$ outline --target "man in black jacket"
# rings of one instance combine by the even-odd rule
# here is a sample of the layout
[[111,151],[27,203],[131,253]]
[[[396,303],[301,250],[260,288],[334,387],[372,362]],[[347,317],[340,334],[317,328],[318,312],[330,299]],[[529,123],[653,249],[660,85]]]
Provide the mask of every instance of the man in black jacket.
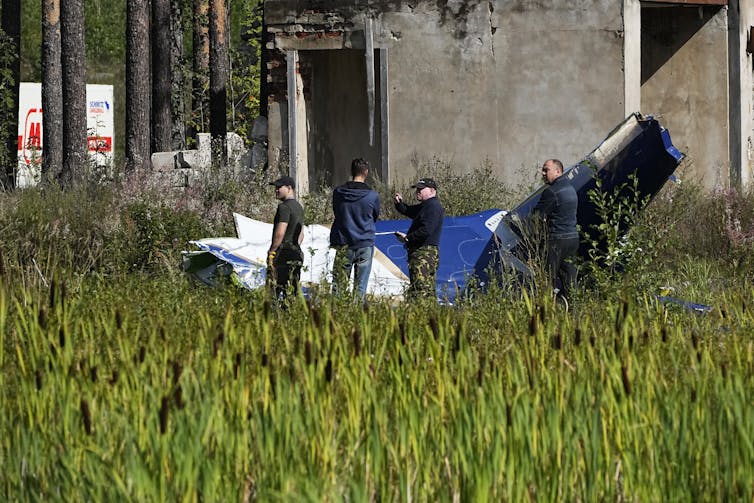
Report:
[[411,225],[407,233],[396,232],[396,237],[405,244],[407,250],[410,285],[406,296],[410,298],[417,297],[436,298],[436,276],[439,263],[439,245],[444,215],[444,210],[437,196],[437,184],[431,178],[422,178],[413,186],[419,204],[407,206],[399,192],[394,195],[395,206],[398,212],[412,219]]
[[[547,270],[554,288],[558,288],[560,293],[565,297],[576,282],[577,272],[575,266],[567,259],[576,254],[579,246],[579,237],[576,225],[577,219],[578,196],[570,181],[563,176],[563,163],[556,159],[549,159],[542,165],[542,176],[546,186],[538,202],[533,211],[533,215],[537,215],[545,220],[548,232],[546,252]],[[559,286],[557,280],[561,280]]]

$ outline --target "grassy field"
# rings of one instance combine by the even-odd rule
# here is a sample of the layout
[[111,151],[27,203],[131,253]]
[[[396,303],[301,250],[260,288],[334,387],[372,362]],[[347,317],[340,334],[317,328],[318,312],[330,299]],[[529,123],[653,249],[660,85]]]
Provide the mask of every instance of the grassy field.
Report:
[[[754,290],[749,232],[754,236],[750,195],[700,194],[691,188],[670,192],[655,201],[630,237],[645,252],[628,258],[622,274],[586,280],[567,312],[542,293],[497,289],[450,307],[431,304],[394,304],[376,299],[365,308],[319,293],[279,311],[262,292],[198,287],[177,272],[178,252],[188,239],[223,233],[222,213],[267,200],[241,187],[214,187],[206,194],[170,202],[121,189],[91,193],[28,192],[0,196],[0,224],[6,237],[2,244],[0,298],[0,494],[3,500],[176,501],[342,501],[662,501],[753,500],[754,486]],[[713,306],[706,315],[658,303],[655,296],[670,290],[675,296]],[[327,207],[322,201],[310,200],[307,209]]]

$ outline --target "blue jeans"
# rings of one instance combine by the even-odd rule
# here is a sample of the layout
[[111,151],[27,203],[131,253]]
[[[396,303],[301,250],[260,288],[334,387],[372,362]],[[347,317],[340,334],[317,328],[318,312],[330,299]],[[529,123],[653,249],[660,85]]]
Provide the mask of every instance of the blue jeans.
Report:
[[348,289],[348,283],[353,270],[354,276],[354,294],[363,299],[366,293],[369,277],[371,272],[374,250],[373,246],[366,247],[355,249],[349,249],[348,246],[336,247],[336,253],[333,268],[333,293],[338,294],[345,293]]

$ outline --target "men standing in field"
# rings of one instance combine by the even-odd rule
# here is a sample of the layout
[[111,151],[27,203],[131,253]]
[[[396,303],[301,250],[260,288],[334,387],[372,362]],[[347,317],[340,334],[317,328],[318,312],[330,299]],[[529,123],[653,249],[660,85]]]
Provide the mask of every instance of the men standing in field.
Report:
[[419,179],[413,187],[419,204],[408,206],[399,192],[394,195],[395,209],[413,220],[407,233],[396,232],[396,238],[405,244],[407,250],[410,285],[406,297],[413,298],[419,297],[430,298],[436,298],[436,276],[439,265],[439,245],[444,215],[444,210],[437,196],[437,185],[433,179],[429,178]]
[[333,193],[332,200],[334,219],[330,235],[330,246],[336,250],[333,272],[333,293],[342,294],[346,292],[352,272],[354,273],[354,294],[360,299],[364,299],[372,266],[375,237],[375,225],[380,213],[380,203],[378,194],[365,183],[369,172],[368,162],[358,157],[351,162],[351,174],[352,180],[336,188]]
[[556,159],[549,159],[543,164],[541,171],[546,187],[532,213],[543,218],[547,225],[546,258],[547,272],[554,288],[558,289],[558,279],[560,283],[559,293],[565,298],[576,282],[577,274],[576,267],[569,261],[569,257],[575,255],[579,247],[579,237],[576,225],[578,201],[577,193],[569,181],[563,175],[563,165],[561,161]]
[[299,288],[300,273],[303,262],[303,254],[300,246],[303,240],[303,232],[304,214],[302,206],[295,198],[295,181],[290,176],[283,176],[269,184],[275,186],[275,197],[280,201],[274,218],[272,239],[267,258],[267,283],[277,299],[284,299],[289,292],[297,293]]

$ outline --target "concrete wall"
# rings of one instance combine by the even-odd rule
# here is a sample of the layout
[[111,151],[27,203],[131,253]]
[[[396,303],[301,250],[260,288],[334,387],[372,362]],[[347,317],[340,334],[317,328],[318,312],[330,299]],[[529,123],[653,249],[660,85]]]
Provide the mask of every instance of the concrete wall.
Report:
[[381,42],[389,47],[390,116],[391,132],[406,131],[411,134],[390,134],[390,150],[393,170],[408,177],[434,156],[451,161],[458,169],[470,171],[489,161],[499,175],[515,183],[533,180],[543,160],[554,156],[572,164],[592,149],[624,115],[621,93],[614,92],[623,87],[620,3],[612,1],[575,2],[554,0],[549,2],[509,1],[458,3],[458,11],[447,13],[433,3],[420,3],[412,10],[383,13],[378,20],[381,24]]
[[646,7],[642,9],[642,72],[641,105],[644,112],[657,114],[670,132],[675,145],[688,156],[688,167],[684,176],[703,182],[706,187],[728,186],[730,180],[729,135],[727,8],[712,6],[692,8],[678,6],[674,7]]
[[[403,182],[426,172],[430,160],[437,157],[463,171],[471,171],[487,163],[510,184],[528,184],[538,179],[537,168],[545,158],[560,157],[567,165],[583,158],[623,117],[636,110],[657,115],[670,131],[675,144],[690,157],[685,174],[703,181],[707,187],[752,183],[752,137],[754,133],[751,56],[745,53],[754,0],[730,0],[731,7],[674,5],[635,0],[334,0],[266,0],[264,17],[271,35],[269,50],[298,49],[303,61],[310,61],[307,111],[313,144],[309,146],[310,180],[330,179],[339,184],[347,174],[347,162],[356,155],[366,155],[374,167],[388,157],[391,181]],[[374,47],[388,50],[386,88],[389,128],[386,142],[365,147],[363,117],[348,121],[349,112],[363,107],[367,99],[363,54],[369,39],[366,20],[371,19]],[[270,114],[284,109],[284,93],[271,92]],[[283,115],[270,118],[270,158],[275,158],[273,123],[285,127]],[[354,52],[351,56],[316,54],[325,49]],[[383,126],[376,106],[375,141]]]
[[[374,17],[374,46],[389,49],[388,94],[390,113],[389,153],[392,180],[412,179],[432,157],[449,161],[460,170],[470,171],[489,162],[500,176],[510,179],[512,183],[528,183],[537,178],[537,168],[545,158],[557,157],[570,164],[591,150],[624,115],[623,90],[623,51],[621,3],[614,0],[484,1],[421,1],[409,2],[383,2],[369,6],[369,15]],[[338,11],[338,17],[328,17],[317,10],[318,2],[266,1],[266,24],[289,25],[291,31],[306,29],[307,23],[335,30],[345,25],[352,34],[343,46],[363,49],[364,2],[321,2],[329,12]],[[330,135],[332,159],[350,159],[352,150],[346,138]],[[317,69],[312,68],[312,78],[317,80]]]

